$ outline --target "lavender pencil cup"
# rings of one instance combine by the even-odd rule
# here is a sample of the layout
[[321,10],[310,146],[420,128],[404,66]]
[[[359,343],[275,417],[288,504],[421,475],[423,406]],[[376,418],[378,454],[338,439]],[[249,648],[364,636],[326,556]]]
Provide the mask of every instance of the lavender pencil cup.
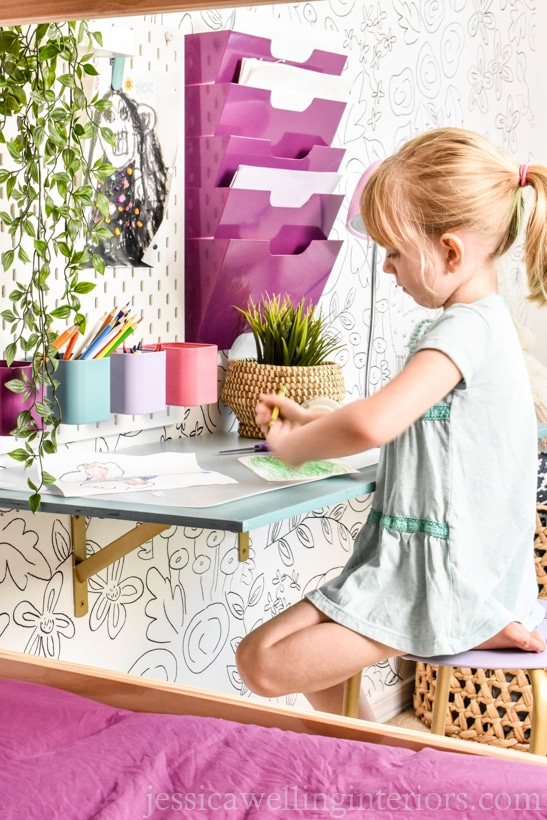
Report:
[[166,352],[161,350],[144,349],[134,353],[113,353],[110,357],[111,368],[110,373],[110,383],[111,391],[110,408],[112,413],[137,415],[160,412],[166,409]]

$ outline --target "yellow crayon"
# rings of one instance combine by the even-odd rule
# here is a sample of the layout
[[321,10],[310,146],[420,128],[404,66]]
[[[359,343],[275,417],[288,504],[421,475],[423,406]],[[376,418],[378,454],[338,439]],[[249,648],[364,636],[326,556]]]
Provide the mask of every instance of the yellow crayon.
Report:
[[[280,408],[276,405],[272,410],[271,420],[268,424],[268,430],[279,416]],[[277,393],[278,396],[285,396],[287,391],[286,385],[281,385],[278,390]]]

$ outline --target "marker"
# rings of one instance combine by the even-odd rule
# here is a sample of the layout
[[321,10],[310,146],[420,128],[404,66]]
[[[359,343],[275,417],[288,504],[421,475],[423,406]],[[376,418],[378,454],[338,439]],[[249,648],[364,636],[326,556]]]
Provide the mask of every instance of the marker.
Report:
[[[280,410],[276,404],[272,410],[271,420],[268,424],[268,431],[274,422],[278,419]],[[278,390],[277,393],[278,396],[285,396],[287,389],[285,385],[281,385]]]

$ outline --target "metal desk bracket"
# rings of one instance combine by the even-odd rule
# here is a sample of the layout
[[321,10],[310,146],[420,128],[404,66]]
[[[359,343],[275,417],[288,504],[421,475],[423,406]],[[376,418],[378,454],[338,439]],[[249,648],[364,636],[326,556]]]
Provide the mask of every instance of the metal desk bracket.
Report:
[[[88,558],[86,550],[86,521],[85,516],[73,515],[71,519],[71,531],[73,563],[74,612],[76,617],[81,617],[87,614],[89,609],[87,580],[92,576],[170,527],[171,524],[141,523]],[[238,532],[238,555],[241,562],[249,559],[249,532]]]
[[249,552],[250,540],[248,531],[238,532],[238,555],[241,562],[248,560],[249,556]]
[[88,613],[88,593],[87,580],[92,576],[151,539],[172,525],[167,524],[141,523],[91,556],[87,557],[86,550],[86,525],[84,516],[71,516],[71,531],[73,555],[74,612],[76,617],[82,617]]

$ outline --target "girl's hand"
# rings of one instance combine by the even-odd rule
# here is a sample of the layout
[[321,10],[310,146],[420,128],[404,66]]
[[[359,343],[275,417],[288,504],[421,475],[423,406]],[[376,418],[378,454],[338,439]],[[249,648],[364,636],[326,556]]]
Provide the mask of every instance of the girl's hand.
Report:
[[298,426],[305,424],[311,420],[312,415],[309,411],[304,409],[292,399],[274,394],[260,394],[258,403],[256,407],[255,416],[257,424],[265,435],[268,433],[268,428],[272,419],[272,414],[275,407],[279,407],[279,419],[285,422],[290,422],[291,429]]

